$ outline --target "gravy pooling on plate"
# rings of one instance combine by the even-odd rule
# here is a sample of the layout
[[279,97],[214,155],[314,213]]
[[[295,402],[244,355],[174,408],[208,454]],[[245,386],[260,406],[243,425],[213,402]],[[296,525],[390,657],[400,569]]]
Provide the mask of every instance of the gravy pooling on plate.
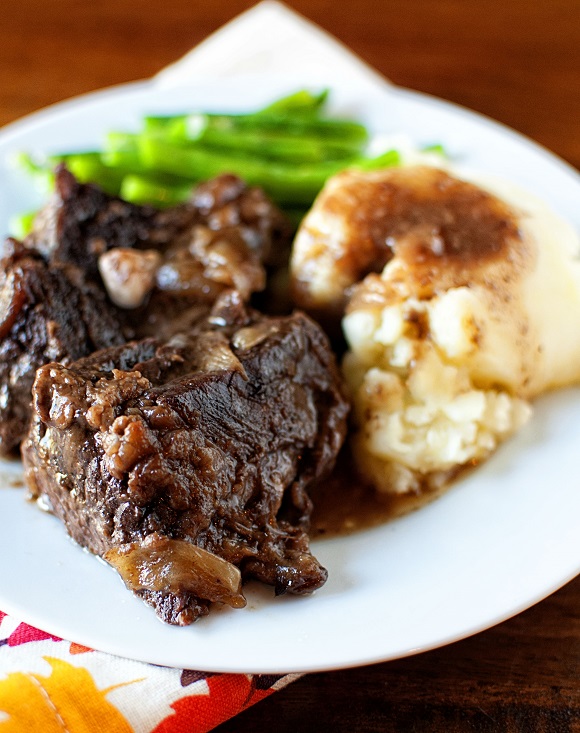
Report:
[[338,460],[337,466],[329,477],[315,486],[310,492],[314,507],[311,519],[310,535],[312,539],[342,536],[377,526],[419,509],[439,497],[448,489],[448,485],[443,483],[438,487],[424,486],[421,491],[414,493],[379,493],[357,469],[350,451],[346,448]]

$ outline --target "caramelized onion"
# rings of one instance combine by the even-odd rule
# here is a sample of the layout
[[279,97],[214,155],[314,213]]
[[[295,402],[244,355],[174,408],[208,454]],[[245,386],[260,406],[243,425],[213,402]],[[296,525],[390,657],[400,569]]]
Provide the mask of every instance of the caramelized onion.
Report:
[[122,247],[117,247],[100,255],[98,262],[99,271],[110,299],[120,308],[133,309],[142,305],[155,284],[156,273],[161,263],[161,254],[155,250],[147,250],[143,251]]
[[171,539],[154,533],[141,542],[130,543],[122,546],[109,549],[103,558],[118,571],[128,588],[135,592],[146,590],[169,593],[190,592],[198,598],[227,604],[234,608],[243,608],[247,603],[241,591],[241,574],[237,567],[212,553],[184,540]]
[[247,380],[247,376],[245,370],[238,358],[233,352],[230,347],[229,342],[223,334],[219,332],[208,332],[199,336],[198,341],[199,356],[197,365],[198,371],[206,372],[230,370],[238,372]]
[[262,342],[280,330],[276,324],[266,321],[258,324],[239,329],[234,335],[232,339],[233,346],[237,349],[244,350],[248,350]]

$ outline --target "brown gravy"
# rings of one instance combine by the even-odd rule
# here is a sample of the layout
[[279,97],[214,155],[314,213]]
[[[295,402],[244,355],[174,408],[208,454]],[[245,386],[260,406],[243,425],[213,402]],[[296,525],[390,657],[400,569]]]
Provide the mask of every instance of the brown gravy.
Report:
[[311,522],[310,535],[312,539],[344,535],[383,524],[390,520],[420,508],[441,495],[448,489],[449,483],[436,489],[426,488],[419,493],[399,495],[380,495],[358,474],[347,448],[340,455],[335,469],[329,478],[319,483],[310,493],[314,506]]
[[329,210],[343,216],[346,208],[351,226],[349,232],[353,240],[350,246],[341,252],[345,269],[358,275],[380,271],[394,254],[404,254],[400,249],[406,249],[409,261],[418,262],[446,260],[448,267],[455,261],[463,263],[506,256],[510,239],[519,237],[518,225],[510,208],[502,201],[474,184],[459,179],[436,168],[415,166],[390,169],[380,178],[361,179],[356,177],[347,180],[334,196],[328,198],[326,205]]

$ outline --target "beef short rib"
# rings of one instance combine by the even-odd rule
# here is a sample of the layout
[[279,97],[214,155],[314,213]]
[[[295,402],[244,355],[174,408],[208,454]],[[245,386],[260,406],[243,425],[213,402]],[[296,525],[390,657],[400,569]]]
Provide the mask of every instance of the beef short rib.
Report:
[[30,392],[36,368],[52,360],[67,363],[105,347],[123,343],[126,338],[152,335],[166,339],[177,331],[186,330],[206,315],[216,298],[226,289],[236,288],[246,300],[265,284],[265,264],[274,263],[288,241],[287,221],[260,189],[248,187],[235,176],[223,175],[197,186],[190,202],[164,210],[131,204],[108,194],[95,185],[81,183],[62,165],[56,172],[54,197],[36,219],[33,231],[21,244],[9,239],[4,257],[0,262],[0,456],[15,451],[26,430],[30,413]]
[[32,231],[25,240],[26,246],[36,250],[51,262],[76,265],[83,271],[86,279],[98,279],[98,257],[112,248],[124,247],[131,248],[147,247],[162,248],[172,241],[192,224],[195,214],[193,207],[185,205],[161,211],[149,206],[138,206],[106,193],[97,185],[79,182],[62,164],[56,169],[54,194],[35,219]]
[[123,343],[124,339],[112,307],[98,288],[79,280],[73,267],[49,266],[38,254],[9,239],[5,256],[0,262],[0,454],[5,455],[16,449],[27,430],[31,409],[31,390],[37,368],[49,362],[58,361],[69,363],[98,349]]
[[33,389],[35,410],[29,435],[22,447],[29,489],[63,521],[75,541],[114,564],[127,584],[167,622],[185,626],[207,612],[212,601],[222,601],[236,607],[244,604],[239,579],[255,578],[274,586],[276,593],[309,593],[324,584],[327,573],[310,553],[307,532],[311,508],[308,488],[330,471],[345,436],[348,409],[332,352],[321,329],[303,314],[273,319],[246,310],[236,292],[221,297],[209,317],[191,332],[162,343],[152,338],[104,350],[68,366],[55,363],[40,368]]
[[207,310],[224,290],[235,289],[246,299],[265,288],[267,270],[280,268],[288,261],[291,227],[287,219],[260,188],[248,186],[236,176],[225,174],[200,184],[192,190],[190,201],[163,210],[133,204],[108,194],[94,184],[80,182],[63,166],[59,166],[55,176],[55,192],[50,201],[35,219],[33,230],[24,242],[25,246],[39,253],[52,264],[75,265],[83,274],[84,279],[106,289],[108,296],[121,310],[120,316],[127,332],[136,337],[171,335],[174,321],[195,320],[200,307]]

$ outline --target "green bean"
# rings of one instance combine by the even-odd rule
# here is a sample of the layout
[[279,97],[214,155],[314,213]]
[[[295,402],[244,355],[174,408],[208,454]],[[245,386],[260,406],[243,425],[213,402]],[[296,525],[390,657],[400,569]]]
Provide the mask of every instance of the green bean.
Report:
[[52,190],[54,183],[54,168],[61,163],[65,163],[69,170],[82,182],[96,181],[106,191],[113,194],[118,193],[120,184],[123,174],[115,169],[104,164],[100,152],[94,151],[65,153],[49,156],[42,161],[36,161],[29,155],[25,153],[20,154],[17,159],[17,164],[34,178],[35,182],[43,189]]
[[289,114],[263,114],[259,113],[240,115],[197,113],[186,115],[164,116],[147,116],[144,121],[144,128],[146,132],[162,133],[167,136],[176,139],[199,139],[207,129],[228,132],[244,130],[259,133],[283,132],[287,135],[303,137],[317,137],[328,141],[335,140],[345,143],[357,143],[362,145],[368,141],[368,133],[364,125],[348,119],[302,116]]
[[179,146],[156,136],[143,136],[139,138],[141,157],[144,164],[151,169],[163,171],[194,180],[204,180],[226,172],[236,174],[250,185],[259,185],[279,203],[309,205],[328,178],[348,166],[357,166],[368,168],[391,165],[396,153],[390,153],[374,159],[354,158],[349,160],[326,162],[315,165],[293,165],[282,163],[274,163],[260,159],[222,154],[198,146],[194,147]]
[[[298,116],[318,116],[327,99],[329,94],[328,88],[317,94],[303,89],[276,100],[270,104],[248,115],[226,115],[235,119],[239,119],[243,117],[255,118],[258,125],[260,119],[271,117],[278,119],[282,117],[292,119]],[[164,132],[167,136],[179,139],[197,138],[201,127],[206,127],[204,116],[186,114],[165,115],[154,115],[146,116],[144,120],[144,129],[148,132]]]
[[139,172],[143,167],[140,159],[138,142],[137,141],[138,135],[130,133],[112,131],[108,133],[105,137],[104,149],[101,154],[101,160],[106,165],[117,168],[125,169],[129,172]]
[[314,94],[308,90],[303,89],[298,91],[277,100],[258,111],[260,115],[269,114],[286,113],[290,112],[294,114],[314,114],[319,112],[324,105],[329,95],[329,89],[325,89],[318,94]]
[[[289,134],[309,136],[320,136],[326,139],[338,139],[344,141],[364,143],[368,140],[368,134],[366,128],[361,124],[351,120],[335,118],[312,117],[302,117],[286,114],[258,115],[221,115],[211,114],[201,115],[203,121],[209,126],[219,130],[247,129],[266,132],[282,130]],[[200,115],[189,115],[188,120],[188,126],[196,125],[196,119]]]
[[390,150],[371,158],[360,158],[352,167],[363,170],[375,170],[395,166],[401,164],[401,156],[399,152],[395,150]]
[[190,196],[193,183],[170,184],[165,183],[158,178],[135,174],[128,174],[123,179],[120,188],[120,197],[127,201],[138,204],[151,204],[162,208],[178,204],[184,201]]
[[[296,220],[300,219],[328,178],[345,168],[356,167],[366,170],[400,164],[397,151],[389,151],[372,159],[364,155],[369,136],[365,126],[353,120],[324,116],[323,111],[328,95],[328,89],[315,93],[302,89],[277,100],[255,112],[243,114],[184,114],[144,117],[142,131],[135,133],[112,131],[106,136],[103,150],[53,155],[41,163],[26,155],[20,157],[19,164],[39,182],[52,187],[54,180],[53,167],[63,161],[80,181],[94,181],[107,192],[137,203],[150,203],[160,206],[171,205],[189,197],[192,185],[223,173],[235,173],[249,185],[261,186],[279,205],[294,212]],[[441,152],[438,146],[432,146],[433,151]]]
[[199,125],[197,129],[188,130],[188,122],[189,116],[184,114],[172,116],[146,116],[143,120],[143,132],[146,134],[154,134],[162,136],[167,139],[178,141],[185,141],[189,139],[197,139],[202,130],[202,125]]
[[95,182],[108,193],[114,195],[118,195],[122,179],[126,172],[104,164],[100,152],[93,152],[67,153],[48,157],[48,163],[51,168],[60,163],[65,163],[67,167],[76,178],[83,183],[90,182]]
[[[248,155],[256,155],[262,158],[299,163],[304,162],[321,162],[325,160],[339,160],[348,158],[361,153],[367,142],[357,139],[327,138],[321,135],[303,135],[289,134],[283,129],[258,131],[250,129],[221,129],[212,125],[201,124],[198,129],[188,129],[188,121],[184,118],[177,118],[165,123],[150,120],[146,127],[146,134],[155,134],[175,143],[201,143],[205,146],[225,151],[236,151]],[[107,160],[116,161],[118,156],[108,156]]]
[[209,179],[222,173],[232,173],[239,176],[250,185],[261,185],[275,200],[290,203],[306,203],[318,188],[322,177],[326,175],[327,171],[321,171],[318,165],[313,172],[311,167],[302,167],[279,164],[271,164],[261,159],[222,154],[200,147],[178,147],[158,137],[140,137],[142,159],[149,168],[199,180]]
[[[258,132],[251,130],[220,130],[208,125],[189,137],[183,120],[174,121],[164,126],[150,125],[143,134],[160,136],[167,141],[182,145],[201,143],[205,147],[264,158],[299,163],[317,163],[326,160],[340,160],[352,157],[361,153],[365,145],[358,141],[333,139],[327,140],[319,136],[289,135],[282,131]],[[139,155],[137,151],[139,135],[116,133],[113,136],[109,135],[103,157],[106,162],[117,165],[130,164],[132,157],[135,157],[135,167],[140,165]]]
[[306,162],[321,162],[325,160],[342,159],[348,158],[360,153],[363,146],[358,143],[335,141],[327,141],[314,137],[299,137],[282,134],[264,133],[258,133],[250,131],[223,131],[210,128],[206,128],[195,141],[209,147],[249,155],[255,155],[269,159],[299,163]]

